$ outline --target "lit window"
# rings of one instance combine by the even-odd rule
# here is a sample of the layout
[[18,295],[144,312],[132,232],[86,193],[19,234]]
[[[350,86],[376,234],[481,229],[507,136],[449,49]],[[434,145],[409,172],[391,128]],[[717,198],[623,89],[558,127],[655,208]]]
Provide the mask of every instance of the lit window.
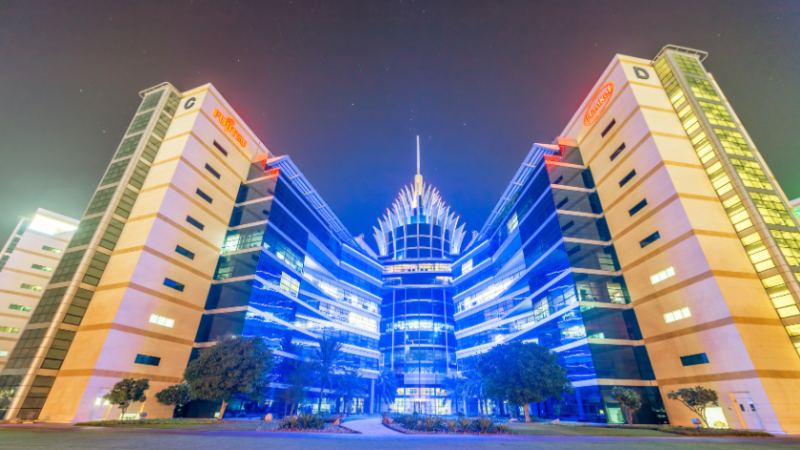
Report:
[[10,304],[9,307],[9,309],[11,309],[26,312],[30,312],[32,308],[27,306],[20,305],[14,304]]
[[280,282],[280,289],[292,295],[297,296],[299,291],[300,283],[296,279],[284,272],[282,272]]
[[40,291],[42,290],[42,287],[28,284],[22,284],[20,288],[25,289],[39,292]]
[[152,323],[170,328],[174,327],[174,320],[160,315],[152,314],[150,318],[149,322]]
[[4,357],[8,356],[9,352],[7,351],[0,351],[0,357]]
[[42,249],[49,252],[53,253],[58,254],[62,253],[62,250],[47,246],[43,246]]
[[469,272],[473,269],[473,260],[471,259],[467,261],[462,265],[462,274],[465,274]]
[[34,269],[35,269],[47,272],[51,272],[53,268],[37,264],[33,264],[31,267]]
[[688,307],[685,307],[678,310],[673,311],[663,315],[666,323],[670,323],[676,321],[686,318],[691,317],[690,311]]
[[19,333],[20,329],[18,328],[12,327],[0,326],[0,332],[13,333]]
[[651,282],[653,285],[658,283],[662,281],[675,275],[675,271],[673,267],[669,267],[651,276]]

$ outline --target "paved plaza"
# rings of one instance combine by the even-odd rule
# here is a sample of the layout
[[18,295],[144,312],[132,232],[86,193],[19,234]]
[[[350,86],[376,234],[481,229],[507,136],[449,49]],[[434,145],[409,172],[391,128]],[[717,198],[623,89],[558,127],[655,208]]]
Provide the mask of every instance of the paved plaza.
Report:
[[776,449],[800,449],[800,439],[790,438],[758,439],[754,438],[626,437],[548,436],[492,436],[410,435],[394,432],[381,426],[377,418],[347,422],[352,429],[364,430],[364,434],[330,434],[270,432],[177,430],[31,425],[19,426],[0,426],[0,449],[119,450],[136,449],[189,449],[196,450],[257,449],[306,450],[311,449],[334,450],[372,450],[376,449],[437,450],[448,448],[460,450],[511,449],[619,450],[638,449],[756,450],[765,448]]

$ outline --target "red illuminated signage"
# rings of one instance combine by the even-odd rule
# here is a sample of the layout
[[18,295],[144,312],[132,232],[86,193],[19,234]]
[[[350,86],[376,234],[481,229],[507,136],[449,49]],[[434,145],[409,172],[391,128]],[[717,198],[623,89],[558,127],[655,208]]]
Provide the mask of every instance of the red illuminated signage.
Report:
[[214,118],[218,118],[219,122],[224,128],[224,130],[233,136],[233,137],[243,148],[246,147],[247,142],[243,136],[234,128],[235,122],[234,118],[228,117],[226,118],[219,110],[215,108],[213,115]]
[[614,88],[613,82],[609,82],[599,89],[588,106],[584,118],[584,125],[588,126],[595,122],[604,111],[611,99]]

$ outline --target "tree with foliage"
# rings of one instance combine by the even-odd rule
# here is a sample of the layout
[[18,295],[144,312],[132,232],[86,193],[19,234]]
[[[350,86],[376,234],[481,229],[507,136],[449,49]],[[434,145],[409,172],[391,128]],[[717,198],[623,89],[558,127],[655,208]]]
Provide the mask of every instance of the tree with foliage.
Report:
[[111,404],[118,406],[121,411],[121,416],[124,417],[125,413],[132,403],[137,402],[142,402],[146,400],[145,392],[149,389],[149,379],[140,379],[126,378],[115,384],[111,391],[102,397]]
[[182,383],[170,386],[162,390],[156,394],[156,400],[163,405],[172,405],[175,409],[187,403],[191,398],[189,391],[189,387],[187,383]]
[[672,391],[667,394],[667,397],[672,400],[676,400],[682,403],[689,409],[700,417],[705,427],[709,427],[706,417],[706,409],[709,407],[719,407],[719,401],[717,393],[712,389],[706,389],[701,386],[697,386],[693,388],[684,388],[677,391]]
[[524,405],[525,421],[530,423],[529,403],[545,401],[551,397],[561,401],[561,395],[572,391],[571,383],[566,375],[566,369],[560,366],[556,355],[544,347],[533,343],[512,342],[507,344],[498,345],[481,357],[477,364],[478,371],[484,379],[488,396],[509,400],[509,404]]
[[460,411],[459,406],[459,401],[464,393],[464,380],[456,376],[451,377],[447,377],[442,380],[442,384],[447,392],[448,394],[448,400],[455,409],[456,414]]
[[[278,395],[284,402],[284,416],[289,415],[293,415],[297,406],[306,398],[307,393],[306,386],[311,383],[312,375],[312,369],[311,364],[304,361],[286,358],[281,362],[282,368],[282,382],[288,386]],[[291,410],[288,409],[291,405]]]
[[621,408],[625,415],[627,424],[633,424],[633,418],[632,416],[633,412],[641,408],[642,402],[640,395],[635,390],[617,386],[612,389],[611,396],[613,399],[620,403]]
[[269,375],[274,363],[272,353],[261,337],[246,338],[242,337],[233,337],[229,335],[218,340],[213,346],[200,350],[198,358],[190,362],[184,373],[184,378],[189,385],[191,398],[222,402],[219,417],[220,421],[223,417],[228,403],[238,395],[243,395],[254,400],[263,399],[268,391]]
[[335,339],[322,336],[324,337],[318,339],[318,348],[315,349],[314,362],[314,366],[317,373],[320,386],[318,409],[318,413],[322,415],[322,402],[325,389],[331,380],[333,374],[338,367],[339,360],[341,355],[342,344]]
[[344,413],[349,416],[350,412],[350,408],[353,398],[362,397],[366,396],[367,391],[366,390],[364,380],[360,375],[360,371],[349,369],[343,369],[342,373],[335,375],[336,393],[342,397],[345,403],[345,409]]
[[381,405],[385,403],[389,407],[394,403],[397,394],[398,380],[395,372],[390,367],[384,367],[381,371],[375,384],[375,395],[378,402],[379,402],[378,409],[380,412]]

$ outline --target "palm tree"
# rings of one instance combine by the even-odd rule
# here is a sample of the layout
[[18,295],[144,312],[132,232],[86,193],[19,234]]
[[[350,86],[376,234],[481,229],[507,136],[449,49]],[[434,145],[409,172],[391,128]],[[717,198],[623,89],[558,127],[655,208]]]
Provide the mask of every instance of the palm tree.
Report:
[[464,385],[465,394],[470,397],[477,397],[479,413],[485,416],[485,384],[483,379],[477,371],[473,369],[467,369],[464,373],[466,379]]
[[443,379],[442,383],[445,389],[448,391],[449,401],[454,404],[457,413],[459,410],[459,398],[463,395],[464,381],[456,375],[457,376],[449,377]]
[[319,378],[320,386],[320,390],[318,408],[318,413],[322,414],[321,408],[324,391],[337,367],[342,347],[341,343],[334,339],[322,336],[318,341],[319,346],[316,350],[314,361],[314,366]]
[[396,397],[398,385],[398,380],[394,371],[388,367],[384,367],[381,371],[377,380],[376,381],[376,390],[375,394],[379,403],[378,408],[379,412],[382,403],[386,403],[388,405],[392,405],[394,402]]
[[350,410],[350,406],[354,397],[364,397],[366,394],[366,390],[364,384],[364,380],[362,379],[358,370],[344,369],[342,373],[335,376],[337,394],[343,396],[345,403],[345,414],[349,416]]

